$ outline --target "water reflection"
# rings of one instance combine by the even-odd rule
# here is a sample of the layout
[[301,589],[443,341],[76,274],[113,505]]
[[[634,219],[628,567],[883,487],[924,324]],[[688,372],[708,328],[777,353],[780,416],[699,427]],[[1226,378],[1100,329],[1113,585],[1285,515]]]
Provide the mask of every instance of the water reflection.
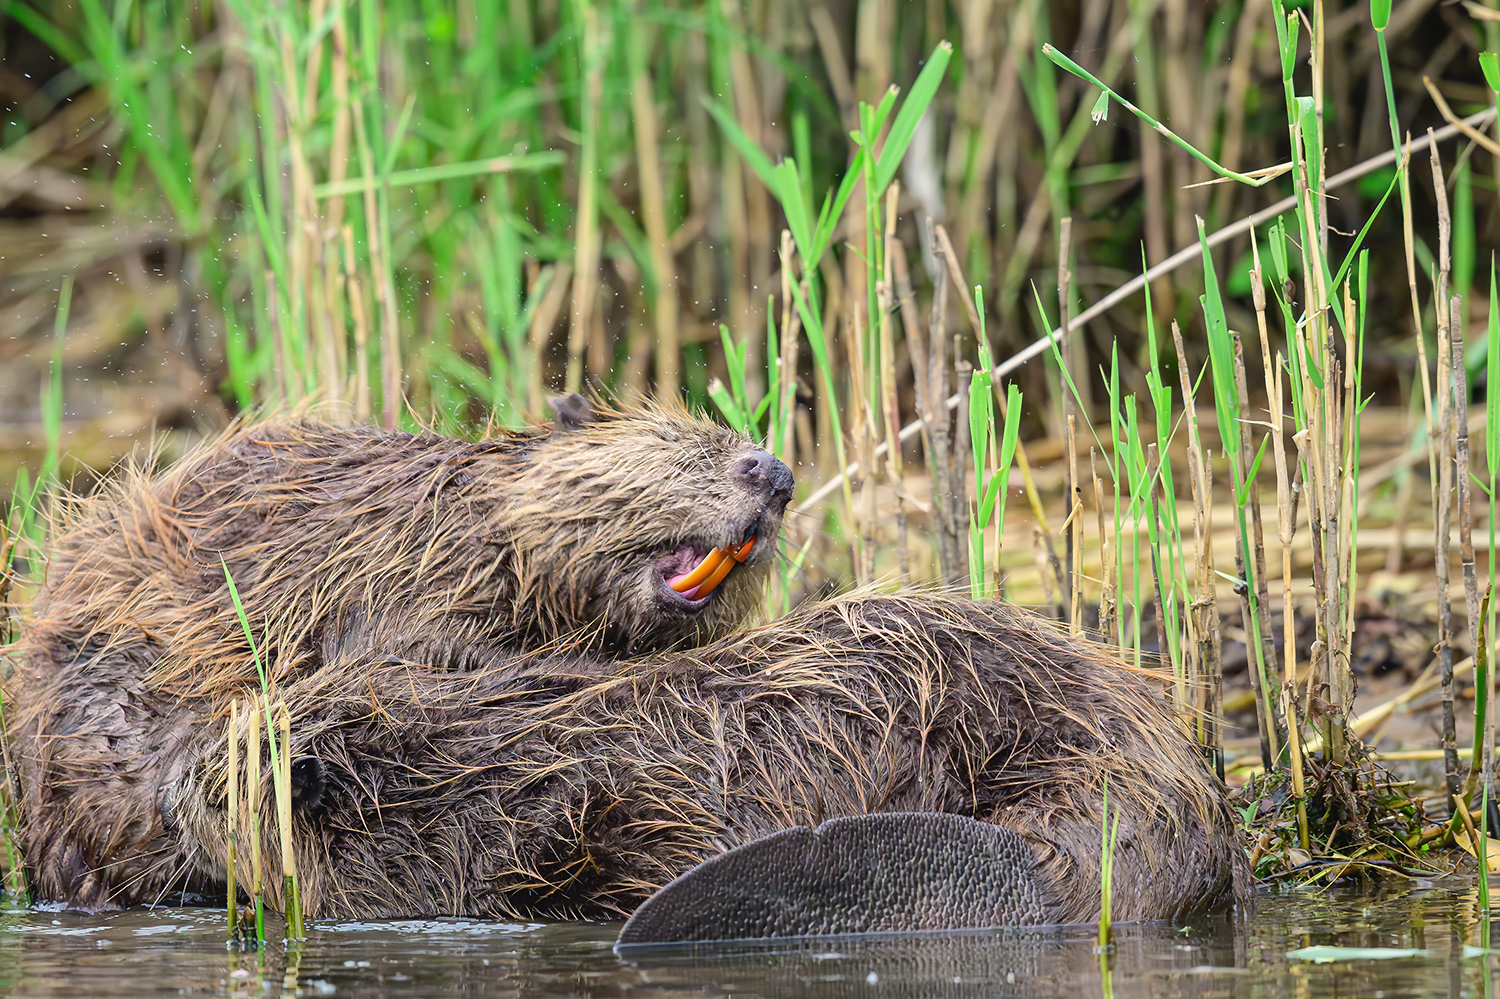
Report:
[[[617,957],[611,948],[618,925],[532,925],[453,920],[312,924],[306,944],[285,955],[278,946],[264,955],[227,953],[220,909],[153,909],[95,916],[49,909],[0,911],[0,994],[31,997],[203,995],[222,996],[476,997],[611,996],[907,996],[1171,997],[1248,996],[1490,996],[1498,955],[1480,953],[1472,881],[1456,878],[1435,882],[1386,881],[1353,889],[1264,889],[1253,918],[1118,926],[1118,949],[1103,970],[1090,927],[904,938],[868,938],[708,951],[649,952]],[[1311,963],[1287,954],[1316,947],[1419,949],[1421,956]]]

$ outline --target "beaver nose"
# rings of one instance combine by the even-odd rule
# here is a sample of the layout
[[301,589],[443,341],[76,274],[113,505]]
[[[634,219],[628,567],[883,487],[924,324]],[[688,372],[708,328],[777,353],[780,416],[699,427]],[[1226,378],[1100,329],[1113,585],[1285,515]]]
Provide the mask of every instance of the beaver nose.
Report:
[[767,452],[757,450],[746,455],[737,461],[732,469],[732,476],[756,492],[787,502],[792,497],[794,482],[790,469],[782,462]]

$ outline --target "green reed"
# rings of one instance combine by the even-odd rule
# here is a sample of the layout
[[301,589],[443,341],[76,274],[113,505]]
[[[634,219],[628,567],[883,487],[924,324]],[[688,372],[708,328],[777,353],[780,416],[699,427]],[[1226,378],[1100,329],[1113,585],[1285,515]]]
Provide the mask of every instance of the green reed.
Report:
[[[261,704],[258,710],[251,710],[250,733],[247,747],[251,770],[246,790],[250,803],[251,841],[257,872],[255,883],[256,933],[262,946],[265,940],[258,845],[260,821],[260,801],[258,720],[263,716],[269,753],[283,871],[283,893],[282,912],[286,919],[285,936],[288,941],[304,939],[306,935],[296,874],[291,815],[290,719],[284,706],[277,713],[271,698],[272,687],[268,667],[255,640],[249,619],[227,564],[221,559],[229,594],[256,668],[261,688]],[[278,721],[281,734],[279,742],[277,737]]]

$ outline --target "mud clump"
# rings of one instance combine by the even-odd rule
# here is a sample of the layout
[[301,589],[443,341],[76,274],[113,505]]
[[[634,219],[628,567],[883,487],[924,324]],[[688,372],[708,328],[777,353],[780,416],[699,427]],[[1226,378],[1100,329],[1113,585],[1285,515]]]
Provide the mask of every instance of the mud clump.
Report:
[[18,667],[8,686],[9,718],[22,790],[21,845],[41,895],[92,907],[149,899],[178,879],[194,885],[192,847],[174,833],[173,802],[205,724],[259,683],[250,649],[229,596],[224,570],[231,572],[278,692],[329,669],[392,660],[460,674],[514,652],[557,643],[598,658],[697,645],[729,632],[758,605],[793,483],[786,467],[739,435],[669,405],[614,410],[575,396],[557,402],[557,422],[473,442],[300,420],[241,427],[160,474],[129,470],[91,499],[76,501],[54,537],[45,584],[24,625]]

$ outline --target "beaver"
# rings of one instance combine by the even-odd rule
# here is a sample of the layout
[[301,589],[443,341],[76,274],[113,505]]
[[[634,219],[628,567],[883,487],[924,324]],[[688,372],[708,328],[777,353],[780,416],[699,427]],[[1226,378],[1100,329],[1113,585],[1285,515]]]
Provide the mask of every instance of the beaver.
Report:
[[729,631],[758,605],[793,485],[788,467],[742,436],[668,403],[614,407],[575,395],[554,402],[556,421],[475,442],[294,419],[239,427],[161,474],[129,470],[91,499],[71,502],[68,521],[54,539],[45,581],[23,629],[18,666],[6,692],[22,792],[20,841],[41,895],[95,908],[152,896],[185,867],[179,841],[165,834],[163,803],[206,707],[257,683],[257,670],[224,577],[231,573],[275,684],[375,655],[460,671],[501,654],[559,642],[601,658],[700,644]]
[[[693,866],[768,835],[847,816],[938,813],[1000,828],[1000,850],[1022,872],[968,885],[970,893],[1004,889],[1017,897],[1013,922],[1054,923],[1094,919],[1100,906],[1101,796],[1119,821],[1113,873],[1115,919],[1183,917],[1245,897],[1247,860],[1226,798],[1150,677],[1016,609],[938,592],[856,592],[704,646],[618,661],[563,648],[509,656],[456,672],[398,658],[338,658],[280,688],[292,719],[295,857],[308,915],[355,919],[455,914],[529,920],[619,918]],[[222,723],[199,729],[172,788],[172,823],[198,884],[223,879],[226,866],[227,745]],[[881,852],[884,864],[914,863],[910,854]],[[272,815],[269,780],[261,787],[262,815]]]

